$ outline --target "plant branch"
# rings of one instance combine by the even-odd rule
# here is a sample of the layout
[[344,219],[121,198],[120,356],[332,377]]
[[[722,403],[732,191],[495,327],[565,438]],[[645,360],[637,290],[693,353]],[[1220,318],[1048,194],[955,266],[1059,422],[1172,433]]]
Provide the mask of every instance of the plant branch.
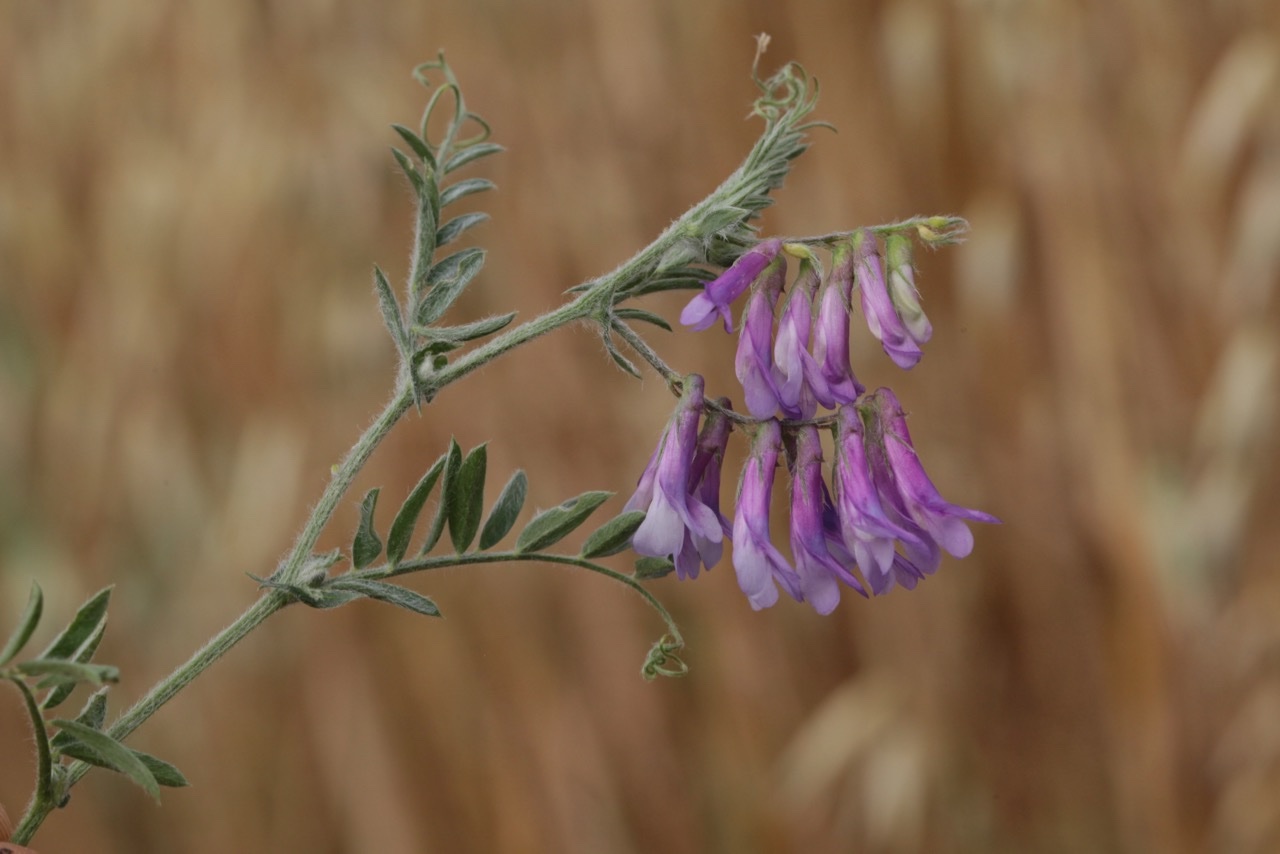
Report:
[[[105,733],[117,740],[123,740],[198,676],[269,617],[288,603],[287,595],[273,589],[265,593],[230,625],[217,634],[185,663],[163,679],[109,728]],[[12,841],[25,845],[57,804],[50,798],[40,799],[35,795],[15,830]],[[77,760],[68,766],[62,790],[67,791],[93,767]]]
[[683,645],[683,638],[672,616],[655,596],[636,578],[580,557],[543,553],[526,553],[513,551],[445,555],[419,558],[401,562],[393,568],[386,565],[367,570],[349,573],[347,577],[374,580],[379,580],[413,573],[453,567],[499,563],[537,562],[574,566],[606,577],[623,584],[637,593],[656,611],[666,624],[669,633],[679,645]]

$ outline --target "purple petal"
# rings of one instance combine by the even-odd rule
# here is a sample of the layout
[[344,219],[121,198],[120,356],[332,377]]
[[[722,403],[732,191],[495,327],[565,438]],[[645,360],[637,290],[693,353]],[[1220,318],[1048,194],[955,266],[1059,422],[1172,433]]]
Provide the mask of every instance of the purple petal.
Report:
[[697,331],[702,331],[710,327],[718,317],[722,317],[726,332],[731,331],[732,322],[728,307],[715,304],[705,293],[699,293],[683,309],[680,316],[680,323]]
[[674,555],[682,547],[685,531],[685,526],[680,514],[662,491],[658,491],[647,511],[647,515],[633,536],[632,547],[639,554],[657,557],[668,557]]
[[875,238],[867,232],[860,232],[854,237],[855,278],[860,291],[861,304],[868,327],[874,337],[881,343],[884,350],[898,366],[906,369],[914,366],[920,360],[921,352],[916,340],[912,339],[897,312],[887,290],[883,267]]
[[694,297],[681,313],[681,323],[700,331],[710,327],[717,316],[722,318],[726,332],[732,332],[732,321],[729,307],[758,277],[777,256],[781,249],[781,240],[771,239],[762,242],[743,254],[720,276],[706,285],[704,291]]

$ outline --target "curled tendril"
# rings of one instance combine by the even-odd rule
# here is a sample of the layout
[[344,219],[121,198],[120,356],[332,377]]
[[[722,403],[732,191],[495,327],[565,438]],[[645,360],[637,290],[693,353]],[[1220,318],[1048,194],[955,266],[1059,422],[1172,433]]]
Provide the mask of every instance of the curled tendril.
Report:
[[764,118],[771,123],[776,122],[784,113],[793,110],[799,115],[807,114],[815,107],[818,99],[818,83],[816,78],[811,78],[800,63],[789,62],[768,78],[761,78],[759,74],[759,64],[769,42],[769,36],[761,33],[757,38],[757,50],[752,70],[752,77],[762,94],[754,103],[753,113]]
[[659,676],[675,678],[686,676],[689,670],[688,665],[680,658],[679,653],[684,647],[683,640],[668,634],[656,641],[649,652],[641,672],[644,679],[650,681]]
[[[435,61],[420,64],[413,71],[414,78],[429,91],[433,90],[420,120],[420,135],[434,155],[449,148],[460,150],[487,141],[491,134],[491,129],[488,123],[478,115],[468,111],[457,78],[441,52]],[[451,116],[447,124],[443,139],[438,143],[433,143],[428,137],[428,126],[440,102],[446,94],[452,96],[453,102]],[[458,139],[457,134],[470,121],[481,128],[477,133],[469,137]],[[444,76],[444,83],[437,88],[428,75],[432,71],[438,71]]]

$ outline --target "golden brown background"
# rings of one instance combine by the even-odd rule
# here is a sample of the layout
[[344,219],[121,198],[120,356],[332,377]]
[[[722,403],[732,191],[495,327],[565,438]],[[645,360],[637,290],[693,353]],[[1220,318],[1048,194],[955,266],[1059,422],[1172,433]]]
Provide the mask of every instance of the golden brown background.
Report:
[[[402,277],[409,244],[410,196],[387,153],[391,122],[414,123],[424,97],[407,72],[442,47],[508,153],[472,168],[501,187],[476,204],[495,216],[479,233],[491,260],[455,316],[547,309],[565,287],[613,267],[724,178],[754,139],[748,71],[756,31],[774,34],[766,65],[797,58],[824,82],[819,114],[840,132],[819,132],[764,223],[774,233],[814,232],[948,211],[971,218],[971,242],[922,259],[921,286],[937,331],[918,370],[903,376],[860,333],[854,363],[870,385],[892,382],[912,412],[916,443],[945,496],[1005,518],[915,593],[846,602],[828,619],[793,604],[751,613],[726,564],[695,583],[656,583],[688,632],[690,679],[644,684],[636,671],[660,624],[636,598],[608,581],[553,568],[494,567],[414,579],[447,614],[435,622],[370,604],[280,614],[135,736],[135,745],[174,760],[195,784],[155,805],[125,781],[95,772],[35,840],[41,852],[598,852],[1272,852],[1280,849],[1280,494],[1275,437],[1280,259],[1280,7],[1269,0],[719,2],[18,2],[0,6],[0,626],[13,620],[33,577],[45,588],[51,625],[102,584],[118,583],[103,659],[124,668],[117,704],[134,698],[243,607],[289,542],[336,460],[388,392],[393,359],[368,284],[373,262]],[[490,439],[491,491],[518,465],[531,474],[531,505],[548,506],[587,488],[629,489],[672,405],[660,382],[632,382],[581,328],[539,342],[454,389],[398,429],[355,489],[384,485],[383,517],[455,433],[466,446]],[[0,799],[15,815],[28,794],[31,758],[16,693],[0,697]],[[653,339],[681,370],[705,369],[711,392],[732,391],[731,341],[682,332]],[[324,546],[342,544],[356,516],[349,500]]]

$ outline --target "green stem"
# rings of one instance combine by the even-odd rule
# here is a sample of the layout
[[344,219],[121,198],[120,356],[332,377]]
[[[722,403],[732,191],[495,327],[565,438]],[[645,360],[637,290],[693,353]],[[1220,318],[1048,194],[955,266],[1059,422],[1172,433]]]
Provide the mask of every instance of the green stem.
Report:
[[296,583],[307,559],[312,553],[319,536],[328,523],[351,483],[380,443],[413,403],[413,395],[407,380],[397,387],[391,400],[336,467],[327,486],[289,554],[278,570],[273,575],[273,579],[285,583]]
[[36,784],[21,822],[12,840],[21,844],[28,840],[21,836],[26,817],[35,814],[45,815],[57,806],[57,798],[52,786],[52,761],[49,741],[43,716],[31,690],[24,681],[16,677],[6,677],[15,684],[23,696],[24,702],[33,730],[33,735],[37,749],[37,777]]
[[454,361],[422,378],[431,395],[517,347],[563,326],[590,316],[596,312],[605,295],[601,288],[592,288],[571,301],[557,308],[523,324],[471,351]]

